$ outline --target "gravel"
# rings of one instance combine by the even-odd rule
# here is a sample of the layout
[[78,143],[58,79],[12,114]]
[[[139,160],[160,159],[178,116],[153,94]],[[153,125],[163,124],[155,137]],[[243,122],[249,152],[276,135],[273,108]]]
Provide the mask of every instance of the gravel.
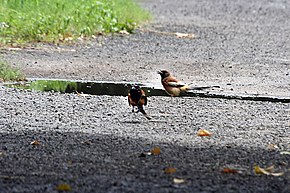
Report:
[[[46,93],[0,87],[0,192],[58,192],[57,186],[64,183],[69,184],[73,192],[262,192],[290,192],[289,155],[280,152],[290,152],[290,104],[265,102],[185,97],[149,97],[149,102],[145,109],[153,118],[150,122],[140,114],[132,113],[125,97],[113,96],[81,96],[74,94]],[[116,35],[105,37],[98,37],[92,42],[83,42],[74,46],[55,46],[38,44],[34,47],[16,50],[1,50],[2,56],[8,61],[21,68],[29,78],[56,78],[144,82],[159,83],[160,79],[156,71],[160,69],[167,69],[183,81],[197,85],[219,84],[227,92],[256,93],[289,96],[290,80],[289,36],[290,32],[290,2],[263,0],[256,1],[244,0],[233,1],[229,0],[205,1],[146,0],[141,2],[142,6],[151,11],[155,16],[153,21],[140,29],[133,35]],[[284,172],[283,176],[258,175],[253,172],[254,165],[264,168],[275,165],[275,172]],[[214,134],[210,137],[198,137],[197,133],[199,129],[206,129]],[[194,34],[196,38],[176,38],[175,32]],[[160,147],[161,155],[147,155],[153,147]],[[237,169],[239,173],[229,174],[220,172],[227,167]],[[166,167],[175,167],[177,172],[170,174],[163,172]],[[184,183],[175,183],[173,179],[183,179]]]

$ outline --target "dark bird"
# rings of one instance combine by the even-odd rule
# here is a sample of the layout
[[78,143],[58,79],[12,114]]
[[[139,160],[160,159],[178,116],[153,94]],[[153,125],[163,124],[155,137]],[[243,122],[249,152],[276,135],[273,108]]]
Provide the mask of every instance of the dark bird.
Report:
[[183,92],[188,92],[186,91],[191,90],[189,86],[182,82],[178,80],[167,71],[165,70],[161,70],[157,72],[161,75],[161,82],[165,90],[169,95],[174,96],[178,96]]
[[133,85],[135,86],[132,86],[128,94],[128,98],[129,106],[133,105],[131,106],[133,107],[132,112],[134,112],[134,108],[136,105],[138,109],[137,112],[141,112],[146,118],[150,120],[152,118],[150,117],[149,117],[143,108],[143,105],[147,105],[147,98],[144,91],[137,85]]

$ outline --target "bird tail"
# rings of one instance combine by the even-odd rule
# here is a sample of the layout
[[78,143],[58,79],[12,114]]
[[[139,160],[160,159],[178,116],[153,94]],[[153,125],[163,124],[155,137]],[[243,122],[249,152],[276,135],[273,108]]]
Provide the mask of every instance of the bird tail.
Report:
[[138,105],[138,111],[139,111],[149,120],[152,118],[148,115],[147,114],[143,108],[143,107]]
[[182,87],[181,90],[181,91],[185,92],[189,92],[195,90],[201,90],[212,89],[216,89],[221,87],[217,85],[209,86],[196,86],[190,85],[186,85]]

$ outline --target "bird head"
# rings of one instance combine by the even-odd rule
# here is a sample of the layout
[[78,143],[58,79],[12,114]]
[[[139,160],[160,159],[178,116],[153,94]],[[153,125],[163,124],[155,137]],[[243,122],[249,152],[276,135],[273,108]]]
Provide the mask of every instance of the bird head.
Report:
[[131,89],[134,90],[140,90],[140,86],[139,86],[136,84],[132,86]]
[[158,74],[160,74],[162,79],[167,77],[171,75],[170,74],[168,71],[164,70],[160,70],[159,69]]
[[139,100],[142,94],[142,90],[141,90],[140,86],[136,85],[132,85],[132,86],[129,91],[129,93],[131,96],[133,100]]

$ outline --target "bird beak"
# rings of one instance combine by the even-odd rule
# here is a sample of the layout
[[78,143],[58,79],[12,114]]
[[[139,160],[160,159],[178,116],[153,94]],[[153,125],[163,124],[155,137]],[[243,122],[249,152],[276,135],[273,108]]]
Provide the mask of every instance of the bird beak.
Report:
[[156,72],[161,75],[162,73],[160,69],[159,71]]

